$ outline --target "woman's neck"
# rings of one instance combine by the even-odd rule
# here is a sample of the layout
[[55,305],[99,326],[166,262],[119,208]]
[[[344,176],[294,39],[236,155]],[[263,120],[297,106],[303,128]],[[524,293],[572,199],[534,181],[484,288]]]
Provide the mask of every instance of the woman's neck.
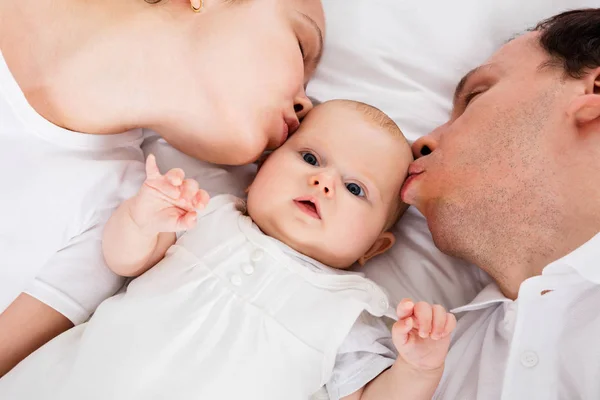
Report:
[[172,67],[172,59],[165,51],[181,51],[173,39],[177,34],[172,14],[167,9],[147,4],[141,0],[104,0],[100,2],[75,0],[20,0],[16,2],[4,2],[0,7],[0,48],[8,65],[29,102],[38,113],[55,124],[71,130],[99,134],[118,133],[138,126],[151,126],[160,115],[158,104],[168,89],[167,71]]

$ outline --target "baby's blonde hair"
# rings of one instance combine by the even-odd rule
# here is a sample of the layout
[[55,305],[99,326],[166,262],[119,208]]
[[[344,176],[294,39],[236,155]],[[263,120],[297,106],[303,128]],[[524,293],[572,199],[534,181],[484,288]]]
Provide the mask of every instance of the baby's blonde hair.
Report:
[[[398,137],[407,142],[405,137],[401,130],[393,120],[385,113],[376,107],[362,102],[350,100],[333,100],[329,102],[335,102],[348,107],[353,107],[364,116],[369,121],[393,136],[394,137]],[[402,201],[398,192],[397,200],[390,211],[389,218],[384,227],[384,231],[390,230],[399,220],[406,211],[409,206]]]
[[395,122],[385,113],[376,107],[370,105],[362,102],[350,100],[333,100],[330,102],[338,102],[340,104],[355,108],[359,112],[363,114],[368,120],[392,135],[394,137],[398,137],[405,138],[402,132]]

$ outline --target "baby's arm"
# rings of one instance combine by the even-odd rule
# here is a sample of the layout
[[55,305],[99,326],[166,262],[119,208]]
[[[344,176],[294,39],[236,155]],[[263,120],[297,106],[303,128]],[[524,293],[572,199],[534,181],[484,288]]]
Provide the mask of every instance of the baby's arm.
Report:
[[394,325],[392,331],[393,342],[399,353],[399,357],[391,368],[381,374],[362,389],[342,400],[393,400],[397,399],[410,400],[430,400],[433,396],[441,378],[450,341],[450,335],[456,326],[456,320],[453,314],[447,312],[443,307],[422,302],[415,304],[407,299],[403,299],[397,307],[398,320]]
[[103,236],[103,253],[108,266],[115,273],[124,276],[139,276],[163,258],[167,250],[176,240],[176,232],[188,229],[194,226],[197,215],[195,209],[204,207],[209,199],[208,193],[199,189],[197,181],[184,178],[184,172],[180,169],[172,169],[162,176],[158,168],[154,156],[150,155],[146,162],[147,177],[142,187],[136,196],[124,202],[114,213],[106,225]]

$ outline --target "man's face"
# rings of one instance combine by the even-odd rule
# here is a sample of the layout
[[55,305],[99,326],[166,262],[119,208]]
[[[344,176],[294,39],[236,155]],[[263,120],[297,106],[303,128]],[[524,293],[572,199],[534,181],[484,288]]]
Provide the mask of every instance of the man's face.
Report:
[[[444,252],[483,265],[504,252],[514,251],[510,244],[529,240],[546,231],[553,232],[561,217],[560,210],[567,206],[565,188],[570,184],[561,169],[574,155],[569,153],[569,138],[572,134],[567,111],[571,100],[577,93],[578,87],[574,80],[564,79],[561,69],[540,67],[549,59],[538,43],[538,33],[531,32],[506,44],[483,65],[467,76],[458,87],[453,111],[449,121],[413,145],[414,157],[421,157],[411,165],[410,176],[402,189],[403,201],[417,207],[426,217],[436,245]],[[550,251],[541,247],[540,252]]]

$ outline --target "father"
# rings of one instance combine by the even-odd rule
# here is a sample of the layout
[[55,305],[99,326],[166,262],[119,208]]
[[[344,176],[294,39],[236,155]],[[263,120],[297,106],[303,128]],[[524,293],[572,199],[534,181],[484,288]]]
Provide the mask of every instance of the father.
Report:
[[472,303],[457,310],[466,313],[459,322],[436,398],[451,399],[591,399],[600,397],[600,234],[600,47],[600,8],[566,12],[539,24],[534,30],[507,43],[485,64],[468,73],[457,87],[451,120],[413,145],[416,160],[409,169],[410,177],[402,191],[403,200],[417,207],[426,217],[436,245],[446,253],[472,262],[488,273],[496,282],[483,290]]

